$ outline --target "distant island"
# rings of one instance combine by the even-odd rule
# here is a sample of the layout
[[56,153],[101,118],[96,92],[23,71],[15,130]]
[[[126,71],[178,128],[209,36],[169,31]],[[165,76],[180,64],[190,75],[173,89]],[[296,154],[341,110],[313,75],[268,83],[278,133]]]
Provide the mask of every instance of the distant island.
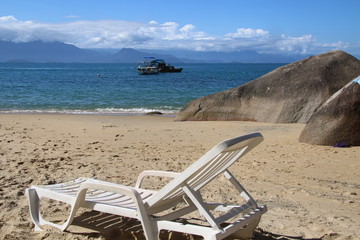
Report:
[[262,54],[255,51],[212,52],[202,52],[183,50],[152,50],[125,48],[110,51],[99,49],[82,49],[70,44],[59,42],[47,42],[37,41],[20,43],[16,43],[8,41],[0,41],[0,62],[38,62],[42,63],[51,62],[76,63],[136,63],[144,57],[149,56],[165,59],[170,63],[290,63],[302,59],[309,55],[291,55],[269,54]]

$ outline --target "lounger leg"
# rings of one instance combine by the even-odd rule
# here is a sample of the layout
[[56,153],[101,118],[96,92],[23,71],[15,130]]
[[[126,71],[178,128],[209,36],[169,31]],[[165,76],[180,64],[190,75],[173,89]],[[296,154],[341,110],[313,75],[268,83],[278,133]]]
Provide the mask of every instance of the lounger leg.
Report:
[[142,225],[144,232],[144,233],[146,240],[158,240],[159,238],[159,233],[158,229],[157,224],[150,220],[149,216],[143,213],[140,213],[139,211],[139,219]]
[[40,226],[42,221],[42,219],[40,215],[40,199],[37,194],[35,189],[26,189],[26,192],[25,192],[28,199],[29,205],[30,216],[32,220],[35,225],[35,231],[43,231]]
[[144,233],[146,240],[158,240],[159,238],[159,234],[157,230],[157,229],[152,228],[148,226],[147,229],[146,227],[145,229],[143,224]]
[[218,240],[217,236],[214,234],[210,234],[206,235],[207,234],[201,236],[205,239],[203,240]]
[[259,217],[255,219],[246,226],[246,228],[242,229],[239,230],[231,235],[232,236],[241,239],[245,240],[247,239],[251,239],[255,230],[255,229],[258,225],[261,217]]
[[43,231],[43,229],[39,226],[48,225],[58,228],[62,231],[66,230],[67,228],[71,223],[74,217],[76,212],[79,208],[79,202],[84,198],[85,194],[86,191],[82,191],[78,194],[83,198],[77,198],[77,199],[74,204],[70,204],[72,205],[70,214],[66,222],[61,225],[57,224],[47,221],[41,217],[40,208],[41,195],[40,197],[34,188],[26,189],[26,194],[28,199],[29,205],[30,215],[32,220],[35,225],[35,231]]

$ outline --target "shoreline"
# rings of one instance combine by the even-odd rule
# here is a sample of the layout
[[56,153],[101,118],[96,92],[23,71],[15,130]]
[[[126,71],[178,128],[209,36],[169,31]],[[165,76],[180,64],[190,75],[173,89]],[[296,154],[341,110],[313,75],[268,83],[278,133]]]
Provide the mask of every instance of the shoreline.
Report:
[[[174,117],[165,117],[161,115],[123,116],[104,115],[50,114],[17,114],[0,114],[0,222],[0,238],[21,239],[25,236],[29,239],[45,239],[49,240],[77,238],[81,240],[86,239],[91,235],[95,239],[103,239],[107,233],[82,227],[76,224],[69,227],[68,232],[60,232],[50,228],[43,232],[34,232],[29,216],[24,190],[32,185],[66,181],[79,177],[94,177],[98,179],[133,186],[137,176],[141,171],[149,169],[177,171],[182,171],[220,141],[239,135],[255,132],[261,132],[266,140],[239,161],[232,166],[231,171],[260,204],[266,204],[268,208],[259,225],[261,229],[274,236],[278,234],[284,239],[294,239],[287,236],[296,236],[300,239],[353,240],[360,238],[360,214],[353,211],[360,208],[360,147],[337,148],[299,143],[298,138],[305,124],[279,124],[235,121],[177,122]],[[208,196],[206,200],[223,201],[224,194],[236,200],[237,194],[221,179],[212,185],[214,191],[219,194]],[[45,207],[56,220],[63,220],[64,216],[53,203],[46,203]]]
[[[109,116],[135,116],[156,115],[173,116],[175,117],[179,110],[170,111],[168,110],[146,109],[148,110],[139,111],[135,111],[131,110],[127,111],[116,111],[112,112],[93,111],[73,110],[65,111],[59,110],[61,111],[53,110],[55,111],[50,110],[46,111],[42,110],[10,110],[8,111],[0,110],[0,114],[25,114],[23,115],[30,114],[41,114],[48,115],[46,114],[53,115],[100,115]],[[160,114],[152,114],[154,113],[162,113]]]
[[139,113],[89,113],[75,113],[47,112],[8,112],[10,113],[4,112],[0,112],[0,116],[3,115],[52,115],[77,116],[103,116],[124,117],[135,117],[150,116],[167,117],[174,118],[176,117],[176,113],[156,113],[159,111],[153,111],[155,112]]

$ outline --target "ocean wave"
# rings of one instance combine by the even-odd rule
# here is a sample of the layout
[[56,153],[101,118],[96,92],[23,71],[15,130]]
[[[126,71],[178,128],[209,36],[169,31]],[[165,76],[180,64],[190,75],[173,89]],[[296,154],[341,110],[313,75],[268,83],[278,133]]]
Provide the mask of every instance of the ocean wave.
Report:
[[89,110],[67,109],[62,110],[56,109],[18,109],[0,110],[0,113],[7,114],[12,114],[10,113],[19,114],[23,113],[28,114],[62,114],[85,115],[142,115],[153,112],[160,112],[164,114],[170,114],[168,115],[176,114],[180,109],[175,110],[168,107],[164,107],[160,109],[138,108],[100,108]]

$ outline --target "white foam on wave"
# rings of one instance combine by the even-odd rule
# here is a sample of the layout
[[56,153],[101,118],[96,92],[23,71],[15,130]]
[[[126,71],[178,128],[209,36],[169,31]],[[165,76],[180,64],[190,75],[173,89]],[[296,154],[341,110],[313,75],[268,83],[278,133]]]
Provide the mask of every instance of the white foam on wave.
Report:
[[0,110],[0,113],[5,113],[10,114],[12,113],[19,114],[23,113],[28,114],[63,114],[86,115],[141,115],[152,112],[160,112],[164,114],[175,114],[180,110],[178,109],[176,110],[169,108],[164,107],[160,109],[137,108],[128,108],[130,109],[122,108],[99,108],[91,110],[74,110],[66,109],[62,110],[56,109],[36,109],[28,110],[24,109],[4,110]]

